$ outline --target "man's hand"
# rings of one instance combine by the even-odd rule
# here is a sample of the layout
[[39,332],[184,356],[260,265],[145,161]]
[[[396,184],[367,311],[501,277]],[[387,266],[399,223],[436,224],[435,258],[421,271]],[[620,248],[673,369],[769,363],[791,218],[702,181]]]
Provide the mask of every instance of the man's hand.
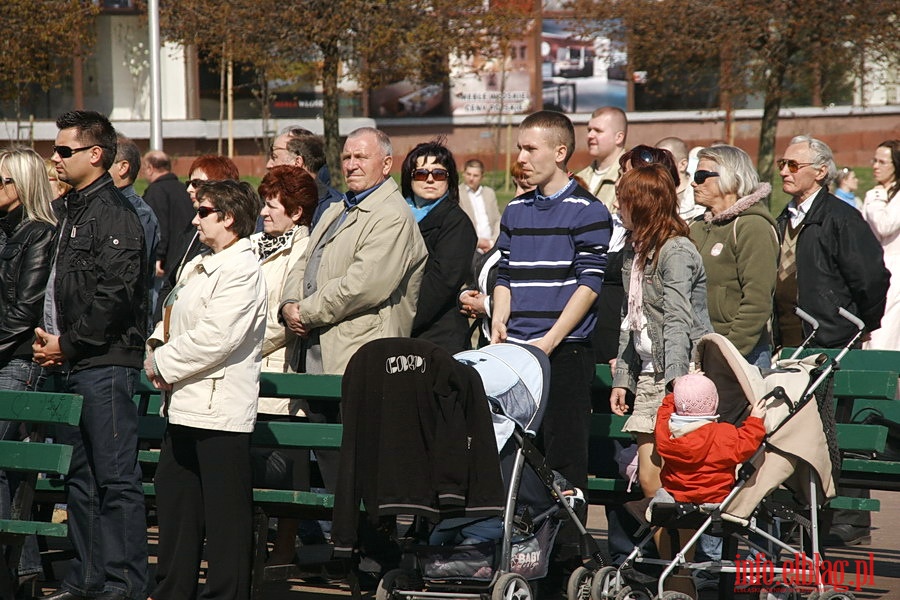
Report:
[[628,409],[626,401],[626,388],[614,387],[611,392],[610,399],[610,408],[613,413],[619,416],[624,416]]
[[530,341],[529,344],[539,348],[548,356],[555,350],[556,345],[546,335],[538,339]]
[[300,315],[299,304],[295,302],[285,304],[282,308],[282,316],[288,329],[295,333],[297,336],[306,337],[309,335],[309,329],[300,321]]
[[507,328],[505,323],[498,321],[492,322],[491,339],[490,343],[493,344],[502,343],[506,341],[507,337]]
[[162,261],[157,260],[155,263],[155,276],[160,278],[164,276],[165,272],[162,266]]
[[61,350],[59,343],[59,336],[50,334],[38,326],[35,330],[35,341],[32,346],[34,362],[43,367],[58,366],[63,364],[66,359]]
[[487,239],[478,239],[477,245],[477,249],[480,253],[484,254],[490,251],[494,244],[493,240]]

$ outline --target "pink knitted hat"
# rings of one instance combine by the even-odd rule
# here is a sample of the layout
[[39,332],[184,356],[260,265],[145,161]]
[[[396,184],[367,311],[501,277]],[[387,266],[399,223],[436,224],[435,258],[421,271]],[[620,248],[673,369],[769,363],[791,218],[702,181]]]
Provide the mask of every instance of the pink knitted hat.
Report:
[[712,417],[716,416],[719,399],[715,384],[708,377],[698,372],[676,378],[674,384],[674,400],[676,411],[679,416],[702,417]]

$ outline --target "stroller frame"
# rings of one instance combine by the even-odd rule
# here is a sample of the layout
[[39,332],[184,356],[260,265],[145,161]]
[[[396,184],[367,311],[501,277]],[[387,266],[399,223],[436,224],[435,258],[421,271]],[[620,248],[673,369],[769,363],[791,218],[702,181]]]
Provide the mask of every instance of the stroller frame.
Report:
[[[701,536],[722,518],[721,514],[758,469],[754,464],[767,449],[769,439],[807,403],[812,399],[818,389],[839,366],[841,360],[863,334],[865,324],[849,311],[839,307],[838,314],[856,326],[857,332],[833,359],[828,360],[818,367],[818,374],[796,403],[791,403],[783,388],[777,387],[765,395],[766,399],[778,397],[786,401],[791,409],[789,415],[772,431],[767,433],[762,443],[751,458],[744,462],[739,470],[736,483],[723,501],[709,515],[671,560],[647,558],[642,553],[659,529],[675,527],[674,524],[645,526],[649,531],[634,548],[619,568],[607,567],[595,573],[591,587],[591,600],[610,600],[614,598],[642,598],[647,587],[636,580],[633,588],[627,584],[630,579],[621,573],[638,563],[665,567],[658,580],[656,598],[686,598],[681,592],[664,591],[665,581],[681,567],[712,572],[737,574],[745,571],[744,566],[729,560],[694,562],[686,560],[686,552],[697,544]],[[745,532],[755,534],[793,555],[804,565],[804,571],[790,570],[792,580],[799,576],[803,582],[813,582],[819,595],[826,591],[826,584],[820,571],[814,568],[820,555],[818,518],[819,508],[816,501],[818,489],[815,473],[811,471],[809,478],[809,520],[798,514],[793,515],[797,523],[805,526],[808,521],[812,558],[804,550],[803,536],[800,537],[800,548],[795,548],[757,526],[757,519],[752,514],[743,528]],[[812,327],[812,332],[792,354],[789,359],[796,359],[813,339],[819,322],[798,307],[795,313]],[[784,584],[784,567],[773,565],[769,572],[780,577],[777,584]],[[767,551],[750,540],[731,533],[757,552]],[[855,597],[848,591],[844,591],[841,596],[851,599]],[[807,571],[806,564],[814,567]],[[650,595],[646,593],[646,600],[650,600]]]

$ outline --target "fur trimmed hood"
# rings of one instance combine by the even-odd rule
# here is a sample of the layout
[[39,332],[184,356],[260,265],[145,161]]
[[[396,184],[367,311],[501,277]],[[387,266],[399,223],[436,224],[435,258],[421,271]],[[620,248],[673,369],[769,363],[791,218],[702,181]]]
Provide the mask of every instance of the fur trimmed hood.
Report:
[[762,182],[753,193],[739,199],[730,207],[717,215],[708,210],[703,217],[704,221],[708,223],[720,223],[725,222],[738,216],[751,207],[760,202],[770,194],[772,189],[771,185],[766,182]]

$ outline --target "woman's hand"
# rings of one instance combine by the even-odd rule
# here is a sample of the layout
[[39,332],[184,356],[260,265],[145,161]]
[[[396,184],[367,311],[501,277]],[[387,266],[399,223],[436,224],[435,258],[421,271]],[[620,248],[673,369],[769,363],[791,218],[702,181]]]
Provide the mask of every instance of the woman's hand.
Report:
[[614,387],[611,392],[610,399],[610,408],[613,413],[619,416],[624,416],[629,409],[626,400],[626,388]]
[[155,366],[153,349],[147,351],[147,355],[144,362],[144,370],[148,379],[155,389],[166,391],[171,391],[173,388],[172,384],[167,383],[156,371]]
[[466,316],[472,318],[482,318],[487,316],[484,304],[484,300],[487,296],[475,290],[465,290],[460,295],[458,299],[461,313]]

